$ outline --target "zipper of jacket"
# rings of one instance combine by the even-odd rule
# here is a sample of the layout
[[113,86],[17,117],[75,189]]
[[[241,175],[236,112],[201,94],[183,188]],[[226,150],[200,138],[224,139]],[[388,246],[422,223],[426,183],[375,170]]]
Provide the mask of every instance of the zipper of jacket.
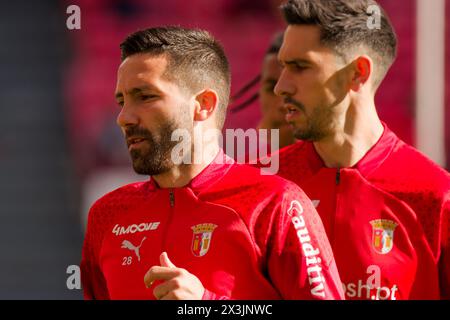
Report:
[[166,245],[170,227],[171,226],[174,213],[175,200],[174,189],[170,189],[169,192],[169,202],[170,208],[168,214],[165,231],[164,231],[162,243],[162,252],[167,251]]
[[175,204],[174,192],[173,189],[170,189],[169,195],[169,199],[171,208],[173,208]]
[[333,249],[335,247],[336,227],[338,215],[340,199],[340,193],[341,173],[341,169],[339,166],[336,171],[335,180],[335,186],[336,184],[335,193],[335,211],[333,219],[334,219],[333,223],[332,234],[329,238],[330,243]]
[[340,170],[342,169],[338,168],[336,172],[336,185],[338,186],[340,184],[341,174]]

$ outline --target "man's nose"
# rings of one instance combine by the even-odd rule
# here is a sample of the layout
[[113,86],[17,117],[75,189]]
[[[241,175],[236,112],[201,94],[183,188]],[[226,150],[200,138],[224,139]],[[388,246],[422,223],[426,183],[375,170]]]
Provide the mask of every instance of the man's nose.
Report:
[[119,127],[124,128],[137,125],[139,122],[139,118],[131,105],[124,103],[124,104],[118,116],[117,117],[116,122]]
[[283,70],[274,88],[274,91],[277,96],[285,97],[286,96],[290,96],[294,95],[296,90],[294,84],[286,73],[286,72],[287,71]]

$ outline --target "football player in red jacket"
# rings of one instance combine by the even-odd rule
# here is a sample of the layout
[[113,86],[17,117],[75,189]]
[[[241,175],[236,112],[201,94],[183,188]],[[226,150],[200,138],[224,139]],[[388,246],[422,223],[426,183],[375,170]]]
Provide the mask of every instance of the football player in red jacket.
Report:
[[288,111],[287,120],[293,127],[296,138],[303,140],[279,151],[280,175],[297,183],[313,201],[321,217],[334,252],[346,297],[350,299],[437,299],[450,297],[450,249],[449,245],[450,175],[418,151],[400,140],[378,117],[374,101],[375,93],[395,58],[397,45],[395,33],[384,11],[372,0],[351,1],[343,0],[291,0],[281,8],[288,25],[279,55],[283,70],[274,91],[283,98]]
[[220,131],[223,125],[228,101],[230,82],[228,62],[220,44],[206,32],[175,27],[145,29],[132,34],[121,44],[122,62],[118,71],[116,98],[121,108],[117,121],[125,136],[135,172],[151,176],[149,181],[125,186],[105,195],[94,204],[90,211],[82,256],[82,280],[86,299],[342,299],[343,292],[333,255],[321,221],[311,202],[296,184],[275,176],[263,176],[258,169],[237,164],[222,152],[217,139],[208,139],[208,132]]

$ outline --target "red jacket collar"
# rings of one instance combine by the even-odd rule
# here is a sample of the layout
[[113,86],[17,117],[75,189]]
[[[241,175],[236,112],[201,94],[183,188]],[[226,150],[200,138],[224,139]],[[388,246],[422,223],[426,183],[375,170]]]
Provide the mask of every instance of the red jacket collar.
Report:
[[[368,176],[377,168],[378,168],[391,153],[399,139],[387,126],[384,122],[382,122],[384,129],[382,136],[379,139],[357,164],[350,168],[358,170],[363,176]],[[303,147],[308,155],[307,157],[309,165],[313,172],[315,172],[323,168],[326,168],[325,164],[317,152],[312,142],[306,142]]]
[[[226,155],[221,148],[218,153],[212,162],[207,166],[185,186],[182,188],[190,188],[196,193],[200,192],[207,187],[208,187],[225,175],[231,167],[235,162],[234,160]],[[153,191],[161,189],[154,179],[150,176],[149,186],[149,190]]]

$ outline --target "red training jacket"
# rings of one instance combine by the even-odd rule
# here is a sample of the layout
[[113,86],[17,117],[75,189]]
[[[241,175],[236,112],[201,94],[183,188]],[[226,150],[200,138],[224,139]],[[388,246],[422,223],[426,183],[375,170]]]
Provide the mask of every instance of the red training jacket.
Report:
[[305,194],[294,184],[275,176],[262,176],[258,169],[235,163],[221,151],[214,161],[185,187],[170,189],[160,189],[153,180],[127,185],[104,196],[95,203],[90,211],[83,249],[81,268],[85,299],[154,299],[153,289],[157,282],[149,290],[145,287],[143,279],[150,266],[159,265],[159,256],[164,250],[176,266],[185,269],[199,278],[206,290],[203,299],[342,299],[343,292],[330,246],[318,214]]
[[298,184],[314,203],[324,225],[332,247],[347,299],[429,299],[450,298],[450,242],[449,238],[450,196],[450,174],[444,170],[413,148],[402,141],[384,125],[385,129],[381,138],[357,164],[350,168],[327,168],[317,153],[312,143],[301,141],[283,149],[278,153],[280,166],[279,175]]

